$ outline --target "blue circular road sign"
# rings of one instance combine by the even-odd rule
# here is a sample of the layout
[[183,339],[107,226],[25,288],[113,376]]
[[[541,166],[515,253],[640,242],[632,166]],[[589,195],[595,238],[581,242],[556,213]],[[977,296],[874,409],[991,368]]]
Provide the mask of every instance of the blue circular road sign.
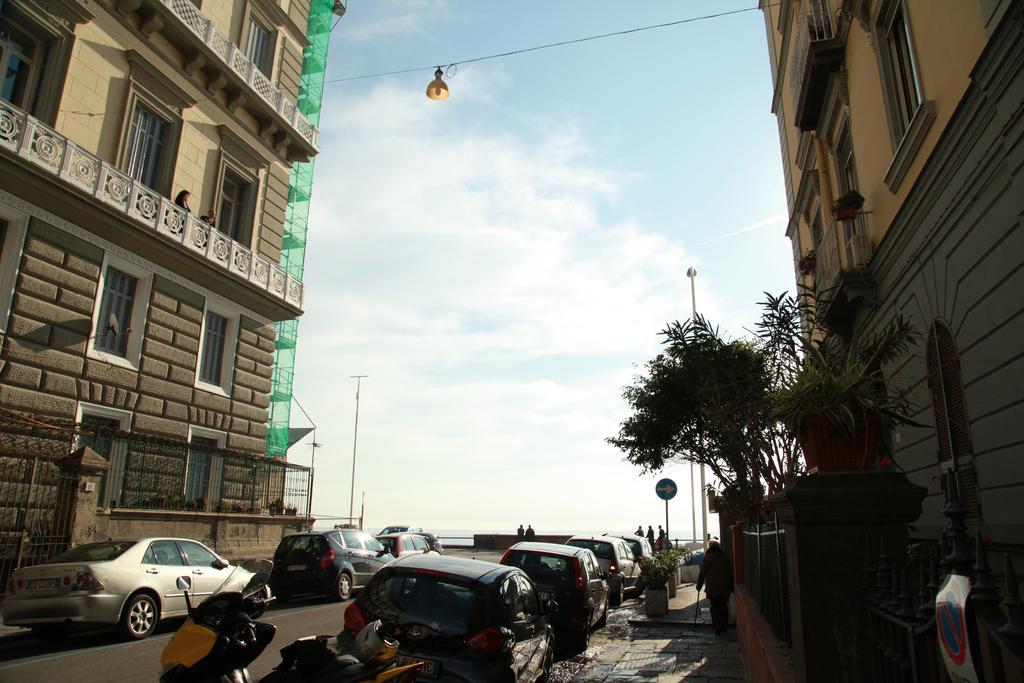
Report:
[[663,478],[657,482],[655,489],[658,496],[660,498],[667,501],[671,499],[676,495],[678,488],[674,481],[667,478]]

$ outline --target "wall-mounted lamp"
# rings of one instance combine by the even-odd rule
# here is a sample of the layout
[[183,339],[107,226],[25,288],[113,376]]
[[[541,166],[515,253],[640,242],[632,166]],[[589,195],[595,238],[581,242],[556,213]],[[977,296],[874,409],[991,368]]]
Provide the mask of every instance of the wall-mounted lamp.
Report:
[[449,94],[449,90],[447,85],[442,78],[443,74],[442,70],[439,66],[435,72],[435,78],[427,87],[426,94],[429,99],[436,100],[443,100],[448,98]]

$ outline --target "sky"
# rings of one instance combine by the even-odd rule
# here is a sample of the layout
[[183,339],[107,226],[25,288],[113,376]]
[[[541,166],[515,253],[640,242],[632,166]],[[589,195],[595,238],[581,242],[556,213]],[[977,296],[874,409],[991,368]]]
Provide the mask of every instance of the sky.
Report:
[[[318,429],[313,513],[326,516],[348,516],[358,375],[368,375],[360,387],[354,509],[365,490],[367,530],[404,522],[439,530],[514,530],[521,522],[543,532],[620,532],[665,523],[665,506],[653,490],[659,477],[672,477],[682,489],[669,505],[670,535],[687,538],[691,532],[690,466],[682,464],[645,477],[606,441],[629,414],[621,391],[660,349],[659,330],[692,314],[687,267],[696,267],[696,308],[734,338],[753,326],[763,292],[794,289],[790,245],[785,236],[786,206],[763,19],[757,11],[463,65],[447,81],[452,95],[442,103],[426,99],[425,90],[437,64],[757,5],[755,0],[596,1],[353,0],[332,34],[312,204],[294,394]],[[330,80],[414,67],[426,67],[412,74],[339,82]],[[291,449],[290,461],[310,464],[309,437]],[[293,408],[293,427],[308,424]]]

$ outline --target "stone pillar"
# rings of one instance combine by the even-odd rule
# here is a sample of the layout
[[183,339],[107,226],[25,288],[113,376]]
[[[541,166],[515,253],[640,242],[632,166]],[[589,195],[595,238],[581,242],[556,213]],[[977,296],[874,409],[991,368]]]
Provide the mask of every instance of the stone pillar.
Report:
[[788,484],[783,491],[772,499],[784,524],[790,598],[793,658],[797,681],[811,683],[872,681],[860,591],[864,569],[871,560],[865,553],[865,547],[877,547],[883,542],[889,558],[905,557],[905,524],[917,520],[927,489],[910,483],[903,473],[828,473],[800,477]]
[[63,458],[60,462],[62,477],[59,485],[57,497],[58,505],[67,505],[69,512],[67,529],[71,546],[105,537],[107,521],[98,514],[98,501],[101,475],[110,467],[107,459],[89,447],[83,447]]

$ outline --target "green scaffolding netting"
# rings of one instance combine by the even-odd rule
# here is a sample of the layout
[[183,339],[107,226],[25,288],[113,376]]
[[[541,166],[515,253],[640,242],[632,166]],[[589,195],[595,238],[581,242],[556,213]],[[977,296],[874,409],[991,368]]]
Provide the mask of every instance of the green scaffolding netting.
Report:
[[[270,457],[284,457],[287,451],[298,326],[299,320],[281,321],[275,325],[277,336],[272,381],[267,438],[267,452]],[[313,125],[319,125],[334,0],[312,0],[307,31],[308,46],[304,51],[302,72],[297,106]],[[295,163],[290,172],[290,184],[280,263],[282,269],[302,281],[307,238],[308,220],[315,161],[315,157],[309,161]]]

